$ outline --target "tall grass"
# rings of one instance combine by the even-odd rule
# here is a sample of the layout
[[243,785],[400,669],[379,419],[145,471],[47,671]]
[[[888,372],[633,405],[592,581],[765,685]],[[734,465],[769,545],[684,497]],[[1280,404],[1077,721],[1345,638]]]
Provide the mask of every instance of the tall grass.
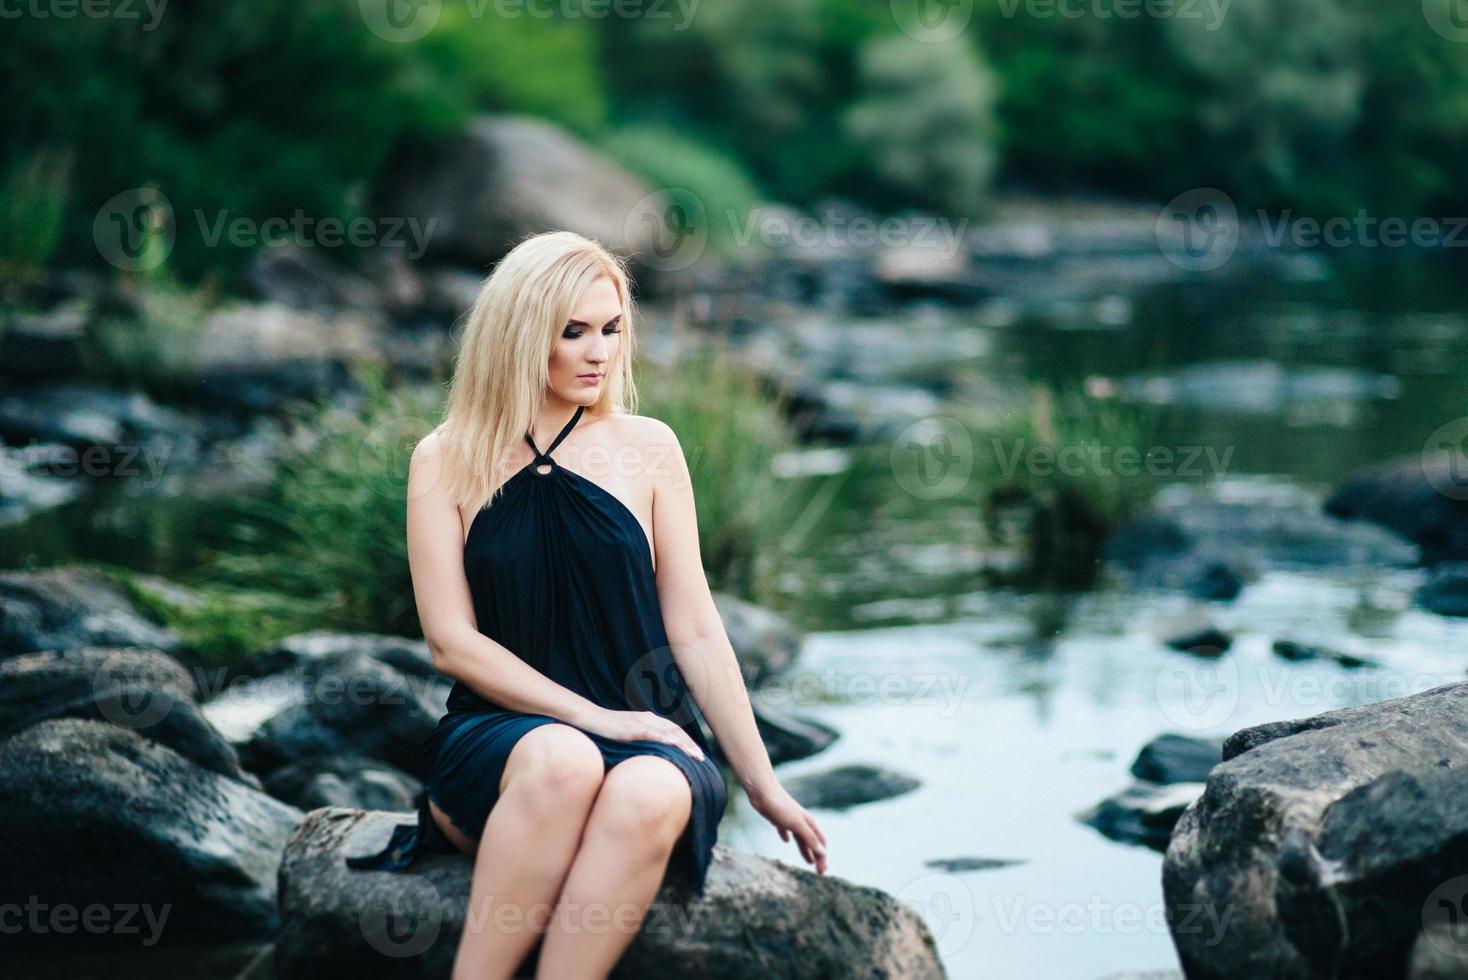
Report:
[[419,635],[406,550],[405,513],[408,462],[414,445],[437,424],[439,407],[434,393],[387,385],[381,367],[365,363],[354,368],[363,393],[359,406],[295,402],[288,410],[292,451],[279,461],[266,493],[243,504],[233,526],[231,549],[212,558],[209,568],[214,579],[243,587],[264,588],[313,603],[319,615],[317,628]]
[[1099,570],[1102,544],[1112,529],[1137,511],[1153,496],[1160,482],[1145,465],[1121,465],[1117,453],[1126,448],[1141,457],[1149,447],[1152,425],[1145,411],[1071,391],[1058,392],[1044,385],[1031,388],[1028,404],[1007,423],[980,435],[978,456],[986,492],[986,518],[996,538],[1002,538],[1007,517],[1017,521],[1027,554],[1026,570],[1019,584],[1047,588],[1080,588],[1092,585]]
[[776,455],[795,448],[795,440],[783,414],[778,396],[768,391],[755,373],[739,364],[722,338],[702,336],[700,345],[670,364],[645,367],[639,376],[640,414],[661,419],[676,432],[689,466],[698,516],[701,556],[712,586],[760,602],[773,601],[781,557],[803,546],[805,533],[831,501],[830,483],[810,485],[779,479],[771,468]]
[[70,185],[72,154],[43,147],[11,167],[0,185],[0,277],[9,302],[14,299],[13,293],[34,279],[52,259],[60,242]]

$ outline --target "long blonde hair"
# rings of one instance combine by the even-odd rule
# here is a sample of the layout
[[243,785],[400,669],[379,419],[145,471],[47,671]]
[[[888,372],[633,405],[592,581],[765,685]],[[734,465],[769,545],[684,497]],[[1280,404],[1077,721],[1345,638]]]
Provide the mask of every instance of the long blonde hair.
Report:
[[442,476],[455,503],[489,506],[492,487],[496,497],[507,476],[509,452],[525,438],[544,400],[549,381],[548,362],[555,343],[587,287],[600,277],[610,277],[622,302],[622,343],[598,401],[586,410],[591,415],[636,411],[637,395],[631,370],[636,343],[628,276],[624,262],[596,242],[567,230],[532,235],[515,246],[499,263],[483,285],[463,329],[440,432],[445,450]]

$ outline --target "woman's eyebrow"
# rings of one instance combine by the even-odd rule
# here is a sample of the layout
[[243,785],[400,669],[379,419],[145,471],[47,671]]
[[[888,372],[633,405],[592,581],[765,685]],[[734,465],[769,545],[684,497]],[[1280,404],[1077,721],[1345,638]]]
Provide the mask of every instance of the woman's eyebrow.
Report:
[[[575,319],[572,319],[567,322],[567,327],[586,327],[590,325],[587,322]],[[610,320],[603,326],[608,326],[621,320],[623,314],[619,314]]]

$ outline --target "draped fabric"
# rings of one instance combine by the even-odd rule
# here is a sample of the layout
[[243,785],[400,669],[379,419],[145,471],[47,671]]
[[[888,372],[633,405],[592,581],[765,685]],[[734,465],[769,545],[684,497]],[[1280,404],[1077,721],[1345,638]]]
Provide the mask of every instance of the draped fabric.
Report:
[[[690,821],[669,859],[689,872],[696,891],[701,895],[727,798],[723,775],[700,724],[698,710],[669,646],[656,588],[651,544],[639,520],[616,496],[588,478],[559,465],[551,455],[584,413],[581,406],[544,452],[525,434],[537,457],[507,481],[499,497],[475,516],[464,547],[464,567],[479,630],[551,679],[608,709],[650,711],[674,720],[706,754],[700,761],[675,746],[651,740],[622,741],[587,732],[609,768],[641,754],[668,758],[685,776],[693,793]],[[429,814],[426,799],[431,797],[469,837],[478,837],[493,804],[510,750],[528,730],[560,719],[504,709],[456,680],[448,696],[446,713],[420,747],[432,759],[424,791],[418,795],[418,822],[399,826],[382,853],[346,860],[351,867],[391,870],[409,866],[421,850],[454,851]]]

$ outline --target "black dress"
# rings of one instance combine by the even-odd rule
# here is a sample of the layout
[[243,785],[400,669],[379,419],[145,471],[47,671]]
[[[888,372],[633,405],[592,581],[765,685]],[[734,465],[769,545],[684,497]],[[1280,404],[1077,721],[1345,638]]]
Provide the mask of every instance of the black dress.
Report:
[[[586,732],[601,751],[608,769],[639,754],[669,759],[688,779],[692,792],[691,818],[669,859],[690,873],[695,892],[702,895],[717,829],[727,803],[723,775],[698,720],[700,714],[669,647],[655,583],[650,542],[639,520],[617,497],[594,482],[557,464],[550,455],[583,415],[580,407],[543,454],[528,434],[524,436],[537,457],[505,482],[501,495],[473,518],[464,549],[464,566],[479,630],[555,681],[607,709],[651,711],[674,720],[705,753],[703,761],[670,744],[651,740],[621,741]],[[345,859],[350,868],[396,870],[409,866],[422,851],[457,852],[427,811],[430,797],[468,837],[478,839],[495,800],[508,756],[519,738],[538,725],[562,722],[552,717],[503,709],[456,680],[446,701],[447,712],[422,743],[422,753],[431,756],[425,787],[416,798],[417,822],[396,827],[385,849],[374,855]]]

